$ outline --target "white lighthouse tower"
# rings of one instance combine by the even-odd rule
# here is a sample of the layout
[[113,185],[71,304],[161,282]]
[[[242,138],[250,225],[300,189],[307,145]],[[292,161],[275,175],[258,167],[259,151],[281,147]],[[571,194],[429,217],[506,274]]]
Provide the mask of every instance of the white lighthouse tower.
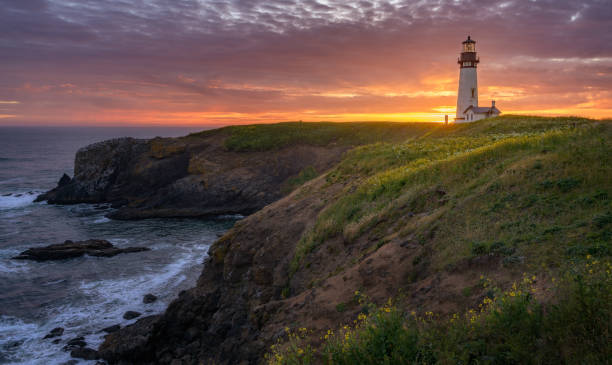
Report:
[[462,42],[462,51],[458,61],[460,68],[460,75],[458,91],[456,115],[455,122],[469,122],[493,116],[498,116],[501,112],[495,106],[495,101],[492,101],[491,107],[478,107],[477,67],[477,65],[480,61],[476,53],[475,46],[475,42],[469,35],[466,41]]

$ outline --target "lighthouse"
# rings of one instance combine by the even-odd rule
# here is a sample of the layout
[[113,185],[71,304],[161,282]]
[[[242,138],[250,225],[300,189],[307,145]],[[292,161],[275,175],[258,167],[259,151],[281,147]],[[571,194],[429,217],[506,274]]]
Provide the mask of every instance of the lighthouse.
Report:
[[492,101],[491,107],[478,107],[477,65],[480,61],[477,55],[475,47],[476,42],[468,35],[467,40],[462,42],[462,51],[458,60],[460,68],[460,74],[457,101],[457,105],[455,122],[469,122],[493,116],[498,116],[501,112],[495,106],[495,101]]

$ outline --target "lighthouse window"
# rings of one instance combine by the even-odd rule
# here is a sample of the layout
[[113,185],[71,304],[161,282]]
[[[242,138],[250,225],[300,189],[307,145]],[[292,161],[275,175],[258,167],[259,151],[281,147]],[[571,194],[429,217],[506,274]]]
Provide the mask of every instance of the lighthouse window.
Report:
[[471,91],[471,97],[474,98],[475,96],[475,88],[472,88]]

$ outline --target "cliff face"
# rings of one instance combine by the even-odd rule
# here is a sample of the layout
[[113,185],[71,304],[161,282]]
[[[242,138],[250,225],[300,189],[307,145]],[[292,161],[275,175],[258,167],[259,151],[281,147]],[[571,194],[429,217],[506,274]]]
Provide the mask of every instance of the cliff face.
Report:
[[97,203],[110,203],[120,208],[109,216],[118,219],[134,219],[154,217],[201,216],[223,214],[249,214],[280,198],[290,190],[290,178],[295,178],[305,169],[321,172],[328,169],[340,160],[342,154],[349,146],[332,144],[323,146],[295,145],[267,151],[246,151],[236,152],[228,150],[223,143],[230,133],[222,128],[211,133],[180,138],[158,138],[150,140],[123,138],[96,143],[79,150],[76,155],[74,177],[69,180],[65,179],[54,189],[38,197],[38,201],[45,200],[54,204]]
[[[238,222],[235,227],[212,246],[205,264],[205,268],[195,288],[182,292],[157,321],[146,340],[129,347],[121,345],[134,340],[132,334],[121,332],[110,335],[100,349],[102,356],[112,362],[120,360],[130,363],[146,363],[150,362],[167,363],[178,360],[185,364],[213,361],[217,363],[233,364],[242,362],[257,363],[270,340],[283,335],[285,326],[297,323],[312,323],[311,315],[318,315],[322,311],[334,316],[336,300],[329,301],[324,297],[318,298],[316,289],[289,299],[283,298],[287,294],[289,265],[296,242],[306,229],[311,227],[327,198],[332,199],[342,186],[325,187],[325,179],[320,178],[307,185],[308,189],[324,191],[321,195],[295,193]],[[331,325],[330,318],[321,316],[322,324]],[[341,285],[335,289],[343,290]]]
[[[604,142],[611,132],[610,124],[596,126],[585,120],[510,119],[503,118],[466,125],[443,127],[422,138],[399,144],[381,144],[361,147],[349,152],[337,166],[286,196],[242,220],[212,246],[196,287],[181,293],[162,316],[141,321],[121,331],[108,335],[99,352],[110,363],[234,364],[259,363],[271,344],[285,336],[285,329],[306,327],[318,334],[351,322],[363,308],[355,299],[355,290],[366,295],[378,305],[395,296],[404,307],[418,312],[433,311],[442,316],[480,303],[486,292],[479,283],[483,274],[503,289],[530,270],[543,278],[574,252],[577,240],[586,248],[602,244],[598,240],[609,237],[609,222],[602,225],[597,217],[610,215],[610,144]],[[583,223],[567,230],[578,216]],[[544,278],[538,285],[547,287]]]

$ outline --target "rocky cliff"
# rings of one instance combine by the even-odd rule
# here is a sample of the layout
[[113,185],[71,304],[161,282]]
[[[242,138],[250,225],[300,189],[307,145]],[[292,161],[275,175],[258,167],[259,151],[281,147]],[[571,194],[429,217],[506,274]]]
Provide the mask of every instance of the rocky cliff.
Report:
[[330,143],[323,145],[298,144],[261,151],[232,151],[223,143],[231,134],[231,130],[221,129],[206,133],[193,135],[181,138],[158,138],[150,140],[139,140],[131,138],[114,139],[93,144],[79,150],[75,157],[74,178],[64,177],[56,188],[38,197],[38,201],[46,200],[53,204],[98,203],[110,203],[119,209],[110,214],[111,219],[136,219],[154,217],[190,217],[225,214],[249,214],[278,199],[290,191],[292,178],[298,178],[304,169],[315,173],[325,171],[338,162],[350,145]]

